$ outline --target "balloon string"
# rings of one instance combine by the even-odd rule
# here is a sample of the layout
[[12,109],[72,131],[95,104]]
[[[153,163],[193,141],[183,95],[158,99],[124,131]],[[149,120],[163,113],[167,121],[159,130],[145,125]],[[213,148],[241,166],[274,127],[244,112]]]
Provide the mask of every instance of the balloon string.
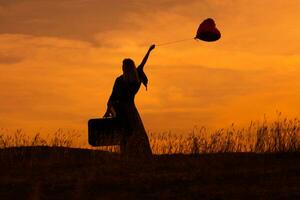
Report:
[[163,46],[173,44],[182,42],[194,39],[195,38],[187,38],[189,39],[184,39],[180,40],[172,41],[164,43],[158,44],[155,46]]

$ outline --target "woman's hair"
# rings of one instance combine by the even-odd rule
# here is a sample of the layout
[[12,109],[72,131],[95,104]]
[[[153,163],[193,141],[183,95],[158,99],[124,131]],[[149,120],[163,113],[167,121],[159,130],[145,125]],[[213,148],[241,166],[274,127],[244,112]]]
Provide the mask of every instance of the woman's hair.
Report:
[[125,81],[130,82],[140,82],[140,81],[137,70],[135,64],[133,60],[129,58],[127,58],[123,60],[123,67],[122,65],[123,72],[123,76]]

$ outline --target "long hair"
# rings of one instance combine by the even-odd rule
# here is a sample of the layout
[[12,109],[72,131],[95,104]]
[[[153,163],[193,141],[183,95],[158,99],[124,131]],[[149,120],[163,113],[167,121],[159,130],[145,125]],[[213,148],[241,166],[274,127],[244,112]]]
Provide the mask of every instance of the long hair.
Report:
[[124,80],[127,82],[132,82],[136,83],[140,82],[140,78],[139,78],[137,70],[135,64],[133,60],[129,58],[127,58],[123,60],[123,65],[122,67]]

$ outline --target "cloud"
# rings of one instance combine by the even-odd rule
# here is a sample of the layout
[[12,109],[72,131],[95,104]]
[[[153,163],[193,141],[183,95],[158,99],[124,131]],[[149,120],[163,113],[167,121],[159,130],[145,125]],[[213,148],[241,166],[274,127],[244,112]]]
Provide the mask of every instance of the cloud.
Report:
[[193,37],[197,27],[201,20],[208,17],[215,18],[223,36],[217,48],[233,52],[249,52],[259,54],[274,54],[295,55],[300,47],[297,41],[300,29],[294,28],[298,18],[297,12],[300,8],[300,3],[296,0],[287,1],[279,0],[275,2],[271,0],[261,1],[254,1],[245,0],[237,1],[229,0],[225,1],[213,0],[190,1],[186,2],[179,0],[172,1],[168,0],[155,1],[145,0],[130,0],[126,1],[120,0],[63,0],[59,1],[35,0],[13,0],[0,2],[0,14],[1,20],[0,33],[31,35],[35,36],[60,38],[85,41],[97,46],[106,45],[107,48],[111,42],[122,46],[122,40],[117,37],[126,35],[127,39],[141,44],[153,41],[163,42],[179,38]]
[[159,1],[145,1],[131,0],[127,1],[119,0],[100,0],[71,0],[52,1],[44,0],[29,0],[27,1],[17,0],[0,2],[1,7],[0,14],[1,20],[0,33],[21,34],[37,36],[56,37],[82,40],[97,44],[95,38],[95,34],[115,30],[137,29],[137,26],[127,17],[133,14],[140,16],[143,15],[151,15],[160,10],[167,10],[178,4],[182,4],[182,1],[173,1],[167,0]]
[[[192,125],[207,125],[216,127],[233,122],[247,122],[253,119],[257,119],[265,113],[271,114],[275,114],[276,109],[286,112],[290,110],[294,112],[297,106],[294,99],[298,99],[299,86],[299,69],[290,70],[277,68],[277,70],[271,69],[251,70],[221,69],[195,65],[187,66],[178,66],[156,66],[149,74],[149,88],[148,92],[142,92],[142,96],[138,96],[137,104],[141,109],[147,121],[147,126],[152,128],[157,127],[184,129],[192,128]],[[291,102],[284,107],[285,102]]]
[[17,63],[22,61],[24,59],[18,56],[6,55],[0,54],[0,64],[3,64],[8,65]]
[[[34,129],[36,122],[44,126],[86,128],[86,120],[93,117],[98,117],[103,113],[115,79],[121,72],[121,62],[124,57],[131,57],[139,64],[150,42],[165,42],[193,36],[200,21],[208,16],[215,18],[218,26],[222,30],[223,38],[215,43],[206,43],[193,41],[167,46],[159,46],[153,52],[145,69],[149,79],[148,92],[142,86],[136,101],[147,128],[151,129],[190,128],[195,124],[215,124],[241,118],[256,119],[248,113],[262,113],[266,110],[270,112],[272,107],[282,110],[298,110],[298,104],[300,83],[299,70],[300,57],[297,53],[299,29],[295,28],[295,11],[299,6],[294,0],[284,3],[280,1],[234,1],[204,0],[200,1],[164,0],[160,1],[140,0],[121,1],[113,0],[65,0],[59,1],[23,0],[0,1],[0,112],[0,126],[13,125],[17,123],[28,124]],[[289,30],[283,34],[280,30]]]

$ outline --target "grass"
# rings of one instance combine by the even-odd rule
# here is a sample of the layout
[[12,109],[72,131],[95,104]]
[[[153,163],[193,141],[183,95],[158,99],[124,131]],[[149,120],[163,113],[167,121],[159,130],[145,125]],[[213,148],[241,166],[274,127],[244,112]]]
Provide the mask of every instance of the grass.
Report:
[[155,155],[152,160],[129,160],[123,159],[116,153],[105,152],[97,150],[69,148],[63,147],[13,147],[0,150],[0,199],[124,199],[300,199],[300,153],[259,154],[253,153],[214,153],[199,155],[176,154],[170,155]]
[[233,124],[229,128],[212,131],[209,130],[204,127],[197,129],[190,133],[185,135],[177,135],[170,133],[155,134],[150,134],[150,139],[154,152],[163,154],[184,153],[188,154],[211,153],[243,152],[268,153],[295,152],[300,152],[300,121],[296,118],[292,119],[284,118],[283,119],[279,117],[277,120],[271,121],[264,120],[263,122],[251,122],[249,126],[245,128],[236,128]]
[[66,131],[59,129],[54,133],[43,138],[39,132],[31,138],[21,130],[17,130],[12,134],[7,133],[3,128],[0,132],[0,199],[125,199],[300,199],[300,123],[298,119],[288,119],[280,116],[274,121],[251,122],[247,128],[237,128],[233,125],[228,128],[211,131],[203,127],[185,135],[178,135],[170,133],[149,133],[152,148],[154,153],[153,159],[147,160],[130,159],[121,157],[116,146],[89,149],[78,148],[76,141],[81,137],[76,131]]
[[[284,117],[283,118],[279,112],[277,119],[272,121],[264,120],[261,122],[251,122],[248,127],[240,128],[235,127],[233,124],[229,127],[224,129],[220,129],[212,131],[204,127],[196,128],[190,133],[182,135],[174,134],[170,132],[164,133],[149,133],[149,138],[152,150],[156,154],[180,154],[178,153],[189,154],[218,153],[238,152],[267,153],[300,152],[300,120],[296,118],[290,119]],[[22,130],[16,130],[13,134],[9,133],[5,133],[5,129],[0,129],[0,148],[31,146],[71,147],[80,147],[76,143],[80,138],[80,134],[75,131],[63,131],[62,129],[58,129],[55,133],[44,138],[43,138],[39,132],[32,137],[27,136]],[[104,150],[112,152],[118,152],[118,146],[110,146],[108,147],[103,147],[95,148],[93,149]]]

